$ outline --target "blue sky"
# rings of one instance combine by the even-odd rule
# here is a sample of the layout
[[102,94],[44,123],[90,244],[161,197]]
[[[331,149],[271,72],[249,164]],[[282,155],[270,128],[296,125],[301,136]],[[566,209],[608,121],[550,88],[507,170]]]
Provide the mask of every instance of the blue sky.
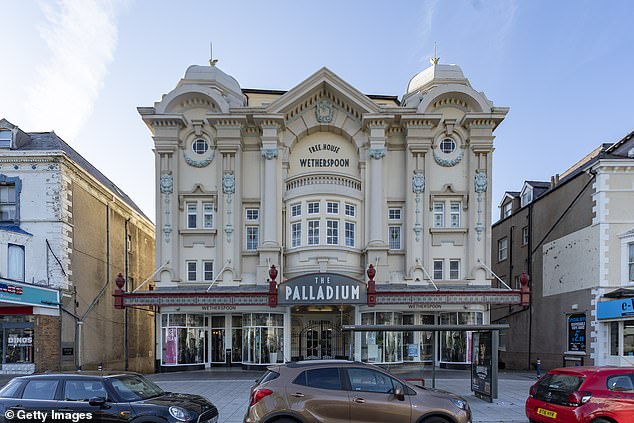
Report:
[[210,40],[221,69],[236,78],[244,88],[290,89],[324,65],[361,91],[370,94],[402,95],[411,76],[428,66],[436,40],[441,63],[459,64],[474,88],[486,94],[497,106],[507,106],[512,109],[496,132],[493,179],[494,218],[504,190],[519,190],[524,179],[549,180],[551,175],[560,173],[602,142],[614,142],[634,129],[631,104],[634,93],[631,71],[634,67],[634,31],[630,29],[634,11],[634,3],[627,1],[502,1],[491,0],[395,1],[181,1],[119,0],[94,2],[86,0],[36,1],[2,0],[3,19],[0,29],[3,50],[0,71],[0,115],[28,132],[54,130],[130,195],[154,220],[154,164],[150,134],[135,109],[139,106],[149,106],[174,87],[190,64],[207,64]]

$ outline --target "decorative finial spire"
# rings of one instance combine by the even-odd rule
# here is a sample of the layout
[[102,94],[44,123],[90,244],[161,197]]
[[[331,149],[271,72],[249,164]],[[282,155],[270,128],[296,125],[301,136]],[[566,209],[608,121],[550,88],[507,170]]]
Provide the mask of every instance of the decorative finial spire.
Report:
[[218,61],[218,59],[213,59],[213,46],[211,42],[210,43],[210,52],[209,65],[211,66],[215,66]]
[[430,59],[430,63],[435,66],[436,65],[437,65],[440,59],[441,58],[437,57],[436,46],[436,42],[434,42],[434,57]]

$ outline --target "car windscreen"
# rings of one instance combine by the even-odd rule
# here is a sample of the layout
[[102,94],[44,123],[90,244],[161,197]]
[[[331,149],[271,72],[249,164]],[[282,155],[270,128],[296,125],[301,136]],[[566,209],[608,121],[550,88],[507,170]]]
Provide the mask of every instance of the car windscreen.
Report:
[[562,374],[547,374],[535,385],[535,398],[539,400],[556,404],[564,405],[568,405],[568,396],[579,389],[585,378],[576,375]]
[[123,401],[128,402],[138,401],[160,396],[166,393],[156,384],[140,375],[127,375],[108,378],[113,389]]

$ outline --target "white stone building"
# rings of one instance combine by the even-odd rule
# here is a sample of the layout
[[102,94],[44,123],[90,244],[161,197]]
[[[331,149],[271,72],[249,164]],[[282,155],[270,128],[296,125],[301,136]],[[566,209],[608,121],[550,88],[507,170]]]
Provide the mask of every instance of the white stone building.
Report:
[[[492,289],[490,267],[491,173],[494,131],[508,112],[472,88],[458,66],[435,64],[411,78],[403,97],[365,95],[324,67],[289,91],[242,89],[236,80],[215,66],[190,66],[175,88],[152,106],[137,109],[153,136],[156,161],[157,234],[155,291],[126,295],[126,305],[157,305],[161,311],[157,321],[157,356],[162,367],[201,366],[233,363],[247,366],[310,358],[347,357],[378,363],[431,360],[433,353],[442,365],[467,365],[470,360],[470,338],[462,333],[441,333],[432,352],[432,334],[400,333],[357,334],[354,340],[341,332],[341,324],[489,323],[489,305],[520,302],[518,291]],[[365,281],[369,264],[376,268],[376,287]],[[272,264],[280,271],[273,283],[269,283]]]

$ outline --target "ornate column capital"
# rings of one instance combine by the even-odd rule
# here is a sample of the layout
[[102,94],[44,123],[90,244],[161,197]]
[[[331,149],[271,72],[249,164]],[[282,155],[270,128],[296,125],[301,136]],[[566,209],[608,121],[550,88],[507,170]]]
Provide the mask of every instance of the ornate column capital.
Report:
[[373,159],[378,160],[383,159],[386,155],[386,148],[384,147],[380,147],[376,148],[370,148],[368,151],[368,156]]
[[271,160],[278,157],[278,150],[277,146],[266,146],[261,149],[261,155],[267,160]]

